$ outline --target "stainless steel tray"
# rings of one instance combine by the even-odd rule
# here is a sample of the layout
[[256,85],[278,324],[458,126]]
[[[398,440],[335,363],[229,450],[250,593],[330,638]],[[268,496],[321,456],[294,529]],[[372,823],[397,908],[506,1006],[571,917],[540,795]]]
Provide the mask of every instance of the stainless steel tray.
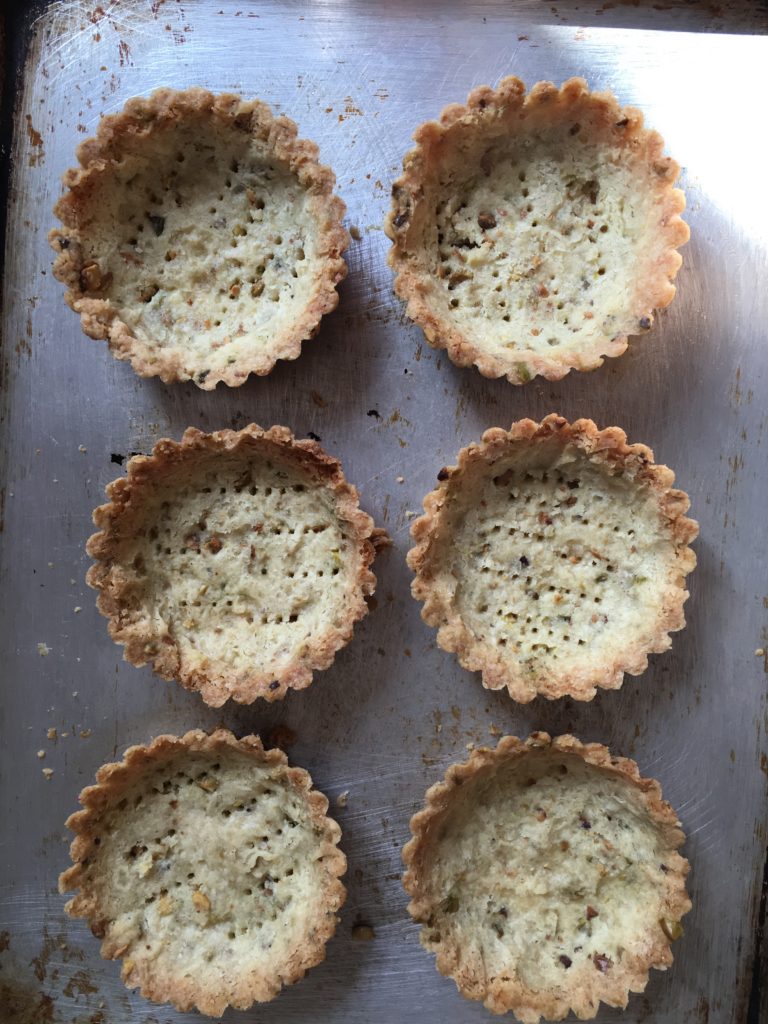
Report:
[[[241,733],[287,726],[297,735],[289,753],[332,798],[348,789],[348,806],[336,809],[349,862],[349,897],[325,963],[272,1004],[226,1020],[299,1022],[481,1021],[487,1011],[462,1000],[419,947],[399,879],[399,853],[426,788],[473,743],[493,742],[492,732],[565,731],[607,743],[659,779],[687,829],[693,905],[672,971],[654,974],[645,995],[632,997],[626,1014],[604,1009],[599,1021],[718,1024],[766,1021],[760,898],[768,821],[766,660],[754,652],[768,646],[766,432],[768,343],[766,157],[763,93],[768,41],[765,11],[672,4],[665,10],[523,3],[231,2],[71,0],[38,6],[18,92],[8,213],[3,324],[3,492],[0,702],[0,1021],[169,1024],[200,1019],[151,1005],[122,987],[117,964],[103,962],[85,924],[67,920],[55,880],[69,860],[63,822],[98,765],[160,732],[223,724]],[[628,353],[593,374],[515,388],[457,368],[428,348],[392,293],[381,219],[413,127],[480,84],[510,71],[531,83],[579,74],[643,109],[683,167],[691,233],[675,303]],[[206,392],[144,380],[83,336],[53,277],[46,238],[61,173],[72,164],[75,145],[130,96],[165,85],[202,85],[260,96],[299,122],[301,134],[319,142],[362,238],[352,244],[339,308],[298,360],[238,389]],[[554,411],[620,425],[676,470],[702,528],[685,629],[642,676],[588,704],[536,702],[524,708],[490,692],[438,648],[408,591],[408,525],[440,467],[487,427]],[[331,669],[279,705],[207,709],[198,697],[123,663],[84,583],[91,513],[125,457],[191,425],[212,429],[254,421],[318,435],[361,489],[363,504],[393,535],[394,547],[377,560],[377,606]],[[354,941],[353,928],[362,922],[374,928],[372,941]]]

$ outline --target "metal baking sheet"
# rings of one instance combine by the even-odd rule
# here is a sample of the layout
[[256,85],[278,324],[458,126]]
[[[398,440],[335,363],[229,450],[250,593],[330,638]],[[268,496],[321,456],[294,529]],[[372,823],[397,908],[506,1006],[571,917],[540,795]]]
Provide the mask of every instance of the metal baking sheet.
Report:
[[[348,805],[335,808],[349,861],[348,900],[325,962],[270,1005],[224,1016],[226,1021],[300,1022],[482,1021],[487,1011],[461,999],[419,946],[400,882],[400,850],[425,789],[473,743],[492,742],[496,730],[524,735],[536,727],[605,742],[659,780],[685,825],[694,905],[669,973],[654,972],[645,995],[632,997],[627,1012],[603,1009],[599,1021],[718,1024],[766,1021],[760,896],[766,850],[768,763],[766,685],[768,634],[766,435],[768,337],[766,152],[763,92],[768,53],[764,4],[734,14],[733,5],[591,6],[493,3],[233,2],[229,0],[71,0],[33,6],[16,101],[7,228],[3,324],[2,540],[0,750],[0,1021],[177,1024],[200,1019],[151,1004],[123,988],[116,963],[103,962],[86,925],[66,919],[55,879],[69,861],[63,822],[99,765],[161,732],[223,724],[240,733],[285,727],[296,735],[289,753],[333,799],[348,789]],[[415,126],[473,88],[512,71],[531,83],[579,74],[642,109],[682,165],[692,237],[679,278],[679,296],[648,336],[593,374],[515,387],[455,367],[427,346],[393,295],[382,226],[389,190]],[[162,85],[195,85],[259,96],[300,123],[301,135],[318,141],[361,238],[352,244],[340,305],[299,359],[237,389],[212,393],[140,379],[82,333],[51,274],[50,211],[78,143],[129,97]],[[537,701],[525,708],[487,690],[437,646],[409,594],[408,525],[441,466],[488,427],[554,411],[621,426],[676,470],[702,528],[685,629],[643,675],[587,704]],[[92,512],[126,457],[186,428],[240,427],[252,421],[318,435],[361,490],[363,504],[395,541],[377,561],[377,605],[331,668],[281,704],[208,710],[197,696],[123,663],[84,583]],[[359,922],[374,929],[370,942],[352,938]]]

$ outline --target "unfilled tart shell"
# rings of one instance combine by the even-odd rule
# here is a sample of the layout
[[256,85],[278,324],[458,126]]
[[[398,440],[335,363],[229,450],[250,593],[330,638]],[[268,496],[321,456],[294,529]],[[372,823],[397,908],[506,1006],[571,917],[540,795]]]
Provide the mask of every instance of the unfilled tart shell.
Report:
[[665,970],[673,961],[669,943],[683,934],[679,919],[691,908],[684,884],[690,865],[677,851],[685,840],[674,811],[662,798],[658,782],[642,778],[634,761],[612,756],[606,747],[562,736],[553,740],[545,733],[535,733],[524,742],[510,735],[501,739],[495,749],[477,748],[466,763],[450,766],[443,781],[428,789],[424,808],[411,819],[412,838],[403,851],[410,914],[421,926],[421,944],[436,955],[437,970],[454,979],[462,996],[483,1002],[494,1014],[512,1011],[523,1024],[537,1024],[541,1017],[558,1022],[573,1010],[580,1019],[593,1019],[601,1002],[625,1008],[629,993],[644,991],[651,966]]
[[172,1002],[181,1012],[194,1008],[218,1018],[229,1005],[241,1009],[272,999],[325,957],[325,946],[334,931],[346,893],[340,880],[347,862],[338,845],[341,833],[338,824],[326,815],[329,803],[302,768],[290,767],[282,750],[265,750],[256,735],[239,740],[223,728],[209,735],[197,730],[180,737],[162,735],[146,746],[129,747],[121,762],[104,765],[97,773],[97,784],[84,789],[79,797],[84,809],[72,815],[66,824],[76,835],[70,851],[74,865],[59,877],[60,892],[77,892],[66,908],[71,916],[84,918],[100,940],[104,959],[123,959],[123,982],[155,1002]]
[[99,593],[98,608],[109,620],[110,636],[125,647],[125,659],[137,666],[150,663],[156,673],[199,692],[208,705],[220,706],[229,698],[241,703],[284,697],[288,689],[309,686],[315,669],[327,668],[352,635],[354,623],[367,613],[366,598],[374,592],[375,578],[369,567],[382,534],[358,504],[358,492],[346,481],[339,463],[312,440],[297,440],[285,426],[265,430],[252,425],[240,431],[223,430],[208,435],[190,427],[180,441],[160,440],[150,455],[131,458],[126,475],[107,486],[108,503],[96,509],[93,521],[100,530],[89,539],[86,549],[95,561],[86,579]]
[[673,187],[681,168],[663,153],[663,140],[657,132],[645,129],[640,111],[621,107],[611,93],[590,93],[584,79],[572,78],[559,89],[547,81],[536,84],[527,95],[522,81],[508,76],[494,89],[484,86],[472,91],[465,106],[454,104],[415,131],[416,146],[404,159],[402,176],[394,183],[392,207],[384,228],[393,242],[388,261],[396,275],[395,289],[432,346],[446,349],[451,360],[461,366],[476,365],[482,374],[521,384],[538,375],[556,381],[573,369],[590,370],[626,350],[628,337],[650,329],[654,310],[668,305],[676,293],[672,282],[682,262],[677,249],[690,235],[680,216],[685,204],[683,193]]
[[66,301],[80,316],[84,333],[95,339],[107,339],[113,355],[129,362],[141,377],[159,376],[165,382],[190,380],[207,391],[220,382],[236,387],[251,374],[268,375],[278,359],[296,359],[303,341],[315,335],[323,315],[338,305],[336,286],[347,274],[342,254],[350,241],[341,221],[346,207],[334,193],[333,171],[318,163],[318,146],[297,136],[297,126],[285,116],[274,117],[266,103],[195,88],[180,92],[164,89],[128,101],[121,112],[102,118],[95,137],[78,146],[79,167],[65,172],[65,193],[53,209],[63,228],[51,231],[50,242],[57,255],[53,274],[67,286]]
[[696,557],[688,545],[697,535],[699,526],[685,515],[690,503],[686,493],[673,488],[674,474],[668,467],[654,464],[652,451],[642,444],[626,444],[626,434],[616,426],[601,430],[587,418],[571,423],[553,413],[542,421],[520,420],[507,431],[495,427],[459,453],[457,465],[440,470],[438,487],[424,498],[425,515],[414,522],[408,562],[416,574],[411,593],[423,603],[422,618],[438,629],[437,640],[442,649],[456,653],[463,667],[480,672],[488,689],[506,688],[515,700],[526,703],[539,694],[551,699],[568,695],[580,700],[592,700],[598,687],[617,689],[626,673],[639,676],[647,666],[649,653],[665,651],[671,644],[669,633],[684,627],[685,577],[695,567]]

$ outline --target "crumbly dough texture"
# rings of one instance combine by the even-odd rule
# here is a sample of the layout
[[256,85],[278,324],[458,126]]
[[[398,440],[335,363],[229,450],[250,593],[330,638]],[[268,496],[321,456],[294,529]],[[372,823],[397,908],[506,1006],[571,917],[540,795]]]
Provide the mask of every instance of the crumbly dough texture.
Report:
[[76,152],[81,168],[67,171],[63,180],[66,192],[53,210],[64,226],[51,232],[50,242],[57,254],[53,274],[67,286],[66,301],[80,315],[84,332],[94,339],[107,339],[115,357],[128,360],[140,376],[159,376],[165,382],[190,380],[207,391],[219,383],[241,385],[249,374],[269,374],[278,359],[294,359],[300,354],[301,342],[317,333],[322,315],[338,305],[336,286],[347,274],[343,255],[350,241],[341,221],[346,207],[334,193],[333,171],[317,163],[318,147],[297,137],[297,126],[286,117],[274,117],[266,104],[196,88],[181,92],[161,88],[148,98],[132,98],[120,113],[102,118],[96,137],[81,144]]
[[457,655],[464,668],[482,671],[484,685],[492,690],[506,687],[513,698],[526,703],[539,694],[551,699],[567,695],[582,700],[592,700],[598,687],[618,689],[626,672],[637,676],[647,667],[648,655],[670,647],[669,632],[684,627],[685,578],[697,561],[688,545],[698,534],[698,525],[684,515],[690,503],[686,493],[672,488],[674,474],[666,466],[654,465],[652,451],[643,445],[627,445],[625,433],[616,426],[600,431],[591,420],[567,421],[553,413],[542,421],[520,420],[508,432],[495,427],[459,453],[457,466],[441,469],[438,488],[424,498],[425,515],[414,522],[408,562],[416,574],[411,593],[424,604],[422,618],[438,629],[438,644]]
[[676,851],[685,840],[674,812],[662,799],[658,782],[641,778],[634,761],[615,757],[601,744],[584,745],[570,735],[552,739],[545,733],[535,733],[526,741],[504,736],[495,749],[475,749],[467,763],[455,765],[426,793],[426,806],[411,821],[413,837],[404,850],[404,885],[411,898],[409,914],[422,925],[421,945],[435,953],[438,971],[453,978],[463,996],[481,1001],[495,1014],[511,1010],[523,1024],[563,1019],[572,1009],[580,1019],[594,1018],[601,1002],[625,1008],[629,992],[644,991],[650,967],[666,969],[673,961],[669,942],[682,934],[680,919],[691,907],[684,885],[689,863]]
[[284,697],[288,688],[302,689],[311,683],[313,670],[327,668],[352,635],[354,623],[367,613],[366,597],[374,592],[375,578],[369,567],[381,538],[370,517],[359,508],[357,490],[346,482],[339,462],[311,440],[296,440],[285,426],[265,430],[253,425],[238,432],[226,430],[208,435],[190,427],[180,443],[165,439],[156,443],[151,456],[136,456],[128,462],[127,476],[107,485],[109,503],[96,509],[93,520],[100,530],[88,540],[87,551],[96,561],[86,579],[99,593],[98,608],[109,620],[110,636],[125,647],[125,659],[138,666],[150,663],[157,674],[199,691],[208,705],[219,706],[230,698],[242,703]]
[[180,737],[161,735],[148,746],[129,747],[122,762],[104,765],[97,773],[97,784],[84,789],[79,798],[85,809],[72,815],[66,825],[77,834],[70,851],[74,865],[60,876],[60,892],[78,891],[66,908],[72,916],[85,918],[101,942],[103,958],[123,958],[122,979],[149,999],[219,1017],[229,1005],[241,1009],[271,999],[322,960],[346,894],[340,879],[347,861],[337,846],[341,833],[337,823],[325,815],[329,804],[304,770],[289,766],[282,750],[264,750],[258,736],[237,739],[225,729],[209,735],[197,730]]
[[657,132],[644,129],[641,112],[621,107],[610,93],[590,93],[584,79],[572,78],[559,89],[547,81],[536,84],[527,95],[520,79],[507,77],[493,90],[485,85],[472,91],[465,106],[448,105],[437,120],[420,125],[414,136],[417,145],[403,160],[404,173],[393,185],[393,204],[384,228],[394,243],[389,255],[398,295],[407,302],[407,314],[422,328],[430,345],[445,350],[458,366],[476,365],[482,374],[521,384],[536,376],[559,380],[572,369],[590,370],[627,349],[627,337],[650,329],[654,309],[667,306],[676,293],[672,282],[682,262],[677,247],[688,241],[689,229],[679,216],[685,205],[683,192],[673,187],[681,168],[663,153],[663,140]]

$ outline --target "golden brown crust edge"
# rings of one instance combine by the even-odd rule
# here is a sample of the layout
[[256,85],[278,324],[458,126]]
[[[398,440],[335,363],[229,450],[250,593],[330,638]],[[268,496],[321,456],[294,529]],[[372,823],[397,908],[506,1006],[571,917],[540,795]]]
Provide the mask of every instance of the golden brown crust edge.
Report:
[[[286,755],[278,748],[265,750],[258,736],[251,735],[238,739],[227,729],[218,729],[210,734],[193,729],[182,736],[159,735],[148,746],[138,745],[127,748],[121,761],[104,765],[96,772],[97,783],[83,789],[78,799],[84,808],[67,818],[66,827],[76,834],[69,851],[74,865],[59,875],[59,892],[77,892],[65,907],[70,916],[85,918],[96,936],[104,938],[104,914],[95,895],[80,890],[84,862],[95,852],[100,813],[145,773],[147,765],[164,761],[176,751],[217,752],[228,749],[237,750],[266,765],[286,766],[286,774],[293,787],[305,796],[311,819],[321,835],[326,886],[316,921],[308,925],[306,941],[301,948],[299,957],[288,963],[278,979],[252,973],[243,975],[238,990],[230,997],[211,989],[202,996],[192,983],[147,969],[147,961],[124,963],[122,979],[128,987],[138,987],[142,996],[155,1002],[170,1002],[183,1013],[195,1007],[203,1013],[220,1016],[229,1004],[242,1009],[274,998],[282,988],[300,980],[308,970],[324,960],[326,944],[334,933],[338,919],[335,915],[346,899],[346,889],[340,880],[346,871],[346,857],[338,847],[341,831],[337,823],[327,816],[328,799],[313,787],[310,774],[302,768],[289,767]],[[104,959],[120,959],[124,953],[105,937],[100,952]]]
[[66,192],[53,208],[63,227],[50,230],[49,241],[57,256],[52,269],[55,277],[67,286],[65,302],[80,315],[83,332],[95,340],[107,340],[114,357],[130,362],[135,372],[142,377],[158,376],[167,384],[183,379],[177,360],[172,357],[148,358],[141,343],[108,300],[98,297],[98,289],[88,289],[79,226],[81,207],[76,192],[87,192],[92,176],[103,171],[104,165],[119,158],[123,138],[151,132],[155,123],[205,116],[265,136],[275,156],[296,174],[303,188],[311,194],[310,206],[318,226],[318,247],[323,258],[312,299],[300,317],[274,338],[268,352],[254,353],[249,361],[212,371],[203,379],[193,378],[195,384],[204,390],[213,390],[219,382],[229,386],[240,386],[251,373],[261,376],[270,373],[278,360],[294,360],[300,355],[302,342],[316,336],[322,317],[336,308],[339,300],[337,285],[346,277],[348,268],[343,256],[351,240],[342,222],[347,206],[333,191],[336,181],[332,170],[318,162],[319,147],[312,141],[299,139],[297,125],[286,116],[275,117],[267,104],[259,100],[246,101],[236,94],[214,94],[200,87],[177,91],[163,87],[148,97],[132,97],[120,112],[101,118],[95,137],[83,141],[75,152],[81,167],[67,170],[62,179]]
[[522,384],[539,375],[549,380],[561,380],[571,369],[592,370],[602,365],[605,357],[620,356],[628,346],[627,334],[604,340],[593,352],[585,351],[577,358],[563,360],[525,349],[515,350],[515,366],[480,347],[448,318],[436,313],[426,297],[422,271],[408,260],[408,246],[414,230],[411,216],[423,192],[423,182],[434,173],[445,138],[457,124],[480,126],[503,117],[504,111],[530,110],[545,105],[564,114],[576,104],[588,99],[609,123],[621,126],[623,141],[642,151],[657,170],[656,195],[663,200],[660,223],[666,247],[636,295],[637,317],[652,326],[654,311],[668,306],[677,291],[672,283],[683,261],[677,249],[689,240],[690,230],[680,216],[685,208],[685,193],[673,187],[680,173],[680,166],[672,159],[663,155],[664,140],[658,132],[643,128],[643,114],[634,107],[622,108],[611,92],[590,92],[586,80],[576,77],[567,80],[559,90],[550,82],[538,82],[526,96],[524,83],[514,75],[503,78],[495,89],[483,85],[470,92],[466,105],[450,104],[443,109],[438,121],[425,122],[417,128],[413,136],[416,146],[403,158],[403,173],[392,185],[392,207],[385,220],[383,229],[393,243],[387,260],[395,275],[394,291],[406,302],[406,315],[421,327],[430,346],[445,349],[453,363],[462,367],[475,365],[482,375],[492,378],[506,376],[510,383]]
[[[404,866],[403,885],[410,898],[408,912],[417,923],[425,923],[438,907],[423,879],[424,867],[430,856],[439,825],[458,789],[480,774],[491,771],[500,764],[524,758],[530,750],[550,750],[579,756],[587,763],[625,779],[637,792],[652,821],[662,832],[669,845],[670,855],[665,858],[665,890],[663,896],[664,916],[676,923],[692,908],[684,883],[691,866],[677,851],[685,839],[675,812],[663,799],[659,782],[641,777],[637,764],[631,759],[612,756],[608,748],[598,743],[584,744],[570,734],[552,738],[546,732],[536,732],[524,741],[512,736],[503,736],[495,748],[475,748],[468,761],[448,767],[443,781],[434,784],[426,793],[424,808],[412,816],[410,824],[412,837],[402,851]],[[488,1009],[497,1014],[512,1012],[526,1015],[520,1019],[538,1020],[537,1014],[547,1020],[562,1020],[572,1009],[580,1019],[590,1019],[597,1015],[601,1000],[614,1006],[627,1007],[629,992],[643,992],[648,982],[650,968],[667,969],[673,962],[670,941],[662,933],[643,960],[628,965],[614,975],[614,985],[600,994],[582,991],[564,999],[542,991],[534,991],[520,983],[512,987],[508,981],[503,989],[476,978],[462,977],[460,964],[453,949],[442,947],[437,950],[436,967],[442,975],[452,977],[463,997],[482,1000]]]
[[[438,474],[439,486],[422,500],[425,514],[412,523],[411,532],[415,545],[407,554],[408,565],[417,574],[411,586],[412,596],[423,603],[422,618],[429,626],[438,627],[437,642],[442,649],[456,654],[461,665],[471,671],[482,671],[483,686],[489,689],[507,688],[511,698],[526,704],[540,693],[549,699],[567,696],[586,701],[593,699],[596,693],[595,685],[608,689],[620,688],[625,673],[639,675],[648,667],[648,654],[662,652],[670,646],[669,633],[682,629],[685,624],[683,606],[689,595],[685,587],[685,577],[696,566],[696,554],[687,546],[698,536],[698,523],[684,515],[690,505],[687,493],[673,488],[674,474],[667,466],[654,464],[652,451],[643,444],[627,444],[626,434],[621,428],[611,427],[601,430],[590,419],[580,419],[571,424],[558,414],[550,414],[539,423],[529,419],[517,421],[508,431],[493,427],[483,434],[480,444],[472,444],[459,451],[457,465],[443,468]],[[607,671],[599,681],[590,683],[566,673],[550,683],[545,691],[536,688],[520,671],[516,672],[486,652],[453,608],[451,594],[435,580],[436,570],[432,549],[441,527],[442,510],[452,489],[452,480],[460,478],[470,464],[489,460],[504,451],[511,442],[538,442],[554,436],[564,445],[573,444],[596,461],[618,466],[631,472],[634,479],[647,483],[657,497],[661,515],[666,519],[677,558],[678,573],[674,581],[678,600],[664,608],[655,633],[647,645],[627,645],[622,652],[622,660]]]
[[[374,527],[373,519],[358,506],[359,496],[355,487],[346,481],[340,462],[326,453],[316,441],[296,439],[288,428],[276,425],[266,431],[254,424],[239,431],[224,430],[208,434],[188,427],[179,443],[165,438],[156,443],[150,456],[136,456],[127,462],[127,475],[107,485],[106,491],[110,501],[94,510],[93,521],[100,530],[89,538],[85,548],[96,563],[87,571],[86,582],[99,592],[97,607],[108,620],[109,636],[124,647],[124,659],[138,667],[150,663],[154,671],[164,679],[177,679],[185,688],[198,691],[206,703],[217,708],[230,698],[239,703],[251,703],[258,697],[271,701],[283,698],[289,689],[305,689],[312,681],[314,671],[329,667],[338,651],[350,641],[355,623],[368,613],[366,598],[374,593],[377,580],[370,568],[376,553],[388,540],[383,530]],[[170,466],[203,453],[233,453],[244,447],[278,449],[282,458],[292,459],[310,473],[317,484],[331,489],[339,518],[349,526],[351,539],[355,544],[357,563],[350,581],[349,616],[337,627],[330,627],[305,657],[296,659],[284,668],[279,679],[254,667],[247,677],[234,683],[228,673],[183,670],[175,642],[164,642],[154,656],[147,653],[148,642],[153,638],[140,623],[123,619],[123,598],[130,587],[114,560],[119,544],[119,529],[141,514],[141,494],[163,480]]]

